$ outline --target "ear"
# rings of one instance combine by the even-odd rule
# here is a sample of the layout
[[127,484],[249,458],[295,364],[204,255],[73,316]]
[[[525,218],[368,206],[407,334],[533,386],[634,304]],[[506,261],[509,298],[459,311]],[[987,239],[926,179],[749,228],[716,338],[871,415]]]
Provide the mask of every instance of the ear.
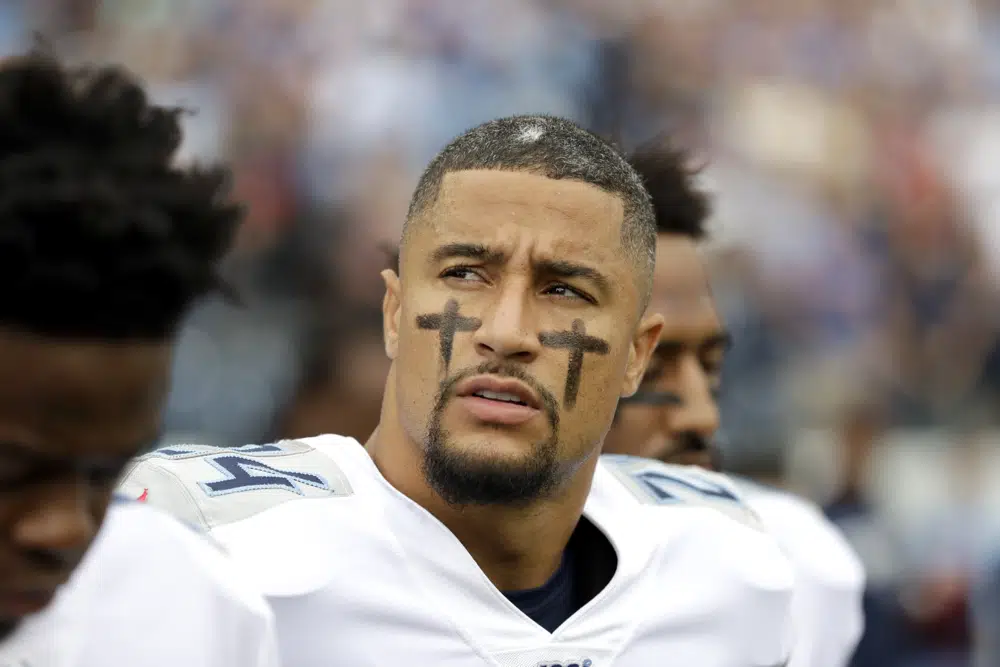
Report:
[[620,395],[622,397],[632,396],[638,389],[658,343],[664,324],[664,318],[658,313],[647,313],[640,321],[630,347],[628,363]]
[[390,360],[395,360],[398,351],[399,329],[402,306],[401,297],[401,284],[398,275],[391,269],[385,269],[380,274],[383,279],[386,288],[382,303],[383,319],[383,332],[385,351]]

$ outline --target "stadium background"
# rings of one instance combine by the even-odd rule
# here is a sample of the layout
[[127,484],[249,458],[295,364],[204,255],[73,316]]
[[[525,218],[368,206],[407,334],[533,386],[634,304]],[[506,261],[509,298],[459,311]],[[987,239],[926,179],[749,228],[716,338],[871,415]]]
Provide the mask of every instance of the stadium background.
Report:
[[448,138],[481,121],[517,111],[566,115],[629,146],[668,131],[704,165],[704,184],[716,197],[711,256],[718,297],[737,342],[728,363],[723,401],[725,456],[733,466],[760,469],[786,463],[790,485],[829,507],[865,558],[877,600],[860,665],[961,665],[966,638],[961,614],[970,570],[995,549],[1000,510],[1000,300],[1000,2],[993,0],[23,0],[0,3],[0,46],[5,54],[30,46],[36,31],[69,58],[122,61],[152,83],[159,98],[198,110],[187,119],[186,158],[231,159],[249,216],[227,270],[247,302],[243,309],[215,300],[198,309],[185,330],[168,417],[169,439],[231,444],[331,431],[364,437],[375,422],[385,366],[380,340],[380,270],[400,228],[410,191],[422,166]]

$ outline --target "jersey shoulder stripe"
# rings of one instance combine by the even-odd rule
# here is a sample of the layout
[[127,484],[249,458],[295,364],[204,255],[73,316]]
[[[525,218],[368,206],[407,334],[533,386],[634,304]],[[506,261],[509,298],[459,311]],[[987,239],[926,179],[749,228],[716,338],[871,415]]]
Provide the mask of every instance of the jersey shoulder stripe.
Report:
[[642,505],[710,507],[756,529],[761,529],[761,523],[757,515],[745,501],[736,484],[725,475],[708,471],[698,467],[669,464],[655,460],[623,455],[603,455],[602,462],[618,481]]
[[[347,477],[334,459],[313,441],[293,440],[228,448],[202,445],[176,445],[155,450],[139,458],[129,467],[119,483],[119,492],[129,497],[164,509],[182,520],[206,530],[245,519],[275,506],[294,500],[351,496],[353,491]],[[338,442],[332,446],[351,446]]]

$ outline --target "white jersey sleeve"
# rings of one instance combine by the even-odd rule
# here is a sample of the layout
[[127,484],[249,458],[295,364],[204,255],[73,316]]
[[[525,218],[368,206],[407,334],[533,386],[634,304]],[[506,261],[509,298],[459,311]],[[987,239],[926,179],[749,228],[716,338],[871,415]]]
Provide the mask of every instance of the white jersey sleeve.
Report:
[[694,466],[669,464],[653,460],[623,455],[603,455],[602,460],[609,464],[608,469],[644,504],[671,505],[712,508],[751,528],[764,530],[758,514],[745,501],[739,488],[734,481],[725,475]]
[[573,665],[596,667],[644,667],[669,661],[711,667],[776,667],[786,662],[791,646],[791,565],[727,478],[698,470],[635,460],[600,460],[582,516],[608,539],[617,557],[615,575],[596,596],[551,633],[536,624],[491,583],[459,540],[435,516],[390,485],[358,442],[332,435],[307,439],[231,449],[179,445],[144,456],[126,474],[121,488],[208,530],[227,548],[235,565],[248,574],[276,611],[283,658],[294,667],[326,667],[334,655],[341,664],[413,664],[439,667]]
[[351,487],[346,477],[326,454],[315,447],[299,441],[288,440],[275,443],[227,448],[202,445],[180,445],[156,450],[137,459],[125,472],[119,486],[122,494],[161,508],[189,523],[206,531],[251,517],[264,510],[289,501],[304,498],[323,498],[352,495]]
[[274,617],[263,598],[252,592],[253,588],[234,573],[223,553],[205,538],[161,512],[134,502],[112,504],[98,538],[73,576],[46,610],[25,620],[14,635],[0,645],[0,665],[40,667],[222,667],[280,667]]
[[862,563],[840,531],[812,503],[791,494],[744,480],[737,480],[744,498],[761,519],[765,528],[775,539],[792,564],[796,578],[793,609],[797,624],[796,644],[789,667],[847,667],[863,633],[864,623],[862,600],[865,584],[865,575]]
[[[677,608],[683,605],[703,607],[704,621],[689,629],[692,651],[677,662],[711,662],[724,656],[727,664],[761,667],[785,667],[796,639],[792,608],[794,579],[792,567],[771,535],[765,531],[756,512],[745,501],[737,485],[729,477],[691,466],[670,465],[658,461],[622,456],[602,456],[604,466],[643,507],[639,512],[635,529],[647,532],[657,530],[662,536],[665,559],[662,566],[663,592],[659,594]],[[662,633],[654,623],[649,642],[652,647]],[[650,650],[648,665],[661,660]]]

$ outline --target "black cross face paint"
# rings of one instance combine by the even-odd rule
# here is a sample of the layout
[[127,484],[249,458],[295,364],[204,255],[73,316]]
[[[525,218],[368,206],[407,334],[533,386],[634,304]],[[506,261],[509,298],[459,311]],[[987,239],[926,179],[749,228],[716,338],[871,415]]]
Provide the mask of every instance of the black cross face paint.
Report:
[[572,408],[575,404],[579,389],[584,355],[586,353],[605,355],[609,353],[609,344],[602,339],[587,335],[583,320],[577,319],[573,321],[572,331],[544,332],[539,335],[539,339],[542,345],[554,348],[569,349],[570,353],[565,390],[564,405],[568,408]]
[[440,353],[446,372],[449,367],[453,349],[454,336],[456,332],[470,332],[478,330],[482,325],[480,318],[460,316],[459,311],[459,305],[456,299],[451,299],[447,302],[443,312],[439,313],[419,315],[416,319],[417,326],[421,329],[439,331]]

